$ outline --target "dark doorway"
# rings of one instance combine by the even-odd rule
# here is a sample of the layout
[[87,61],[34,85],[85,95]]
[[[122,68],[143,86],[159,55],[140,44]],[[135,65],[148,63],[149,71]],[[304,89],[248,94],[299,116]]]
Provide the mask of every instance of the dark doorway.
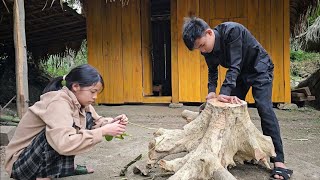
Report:
[[171,96],[172,92],[171,87],[171,40],[170,17],[170,0],[151,0],[151,21],[152,43],[152,67],[153,71],[152,73],[153,91],[154,95],[163,96]]

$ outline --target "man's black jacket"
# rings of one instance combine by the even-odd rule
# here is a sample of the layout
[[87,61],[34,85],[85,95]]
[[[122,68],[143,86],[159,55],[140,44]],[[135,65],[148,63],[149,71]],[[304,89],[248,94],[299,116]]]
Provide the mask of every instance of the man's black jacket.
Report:
[[250,32],[242,25],[238,23],[232,22],[225,22],[215,27],[213,30],[215,34],[215,42],[213,51],[209,53],[202,53],[206,60],[208,66],[208,70],[209,74],[208,85],[209,92],[214,92],[216,91],[218,75],[218,65],[228,68],[225,79],[220,90],[220,94],[229,95],[231,94],[232,89],[236,87],[236,81],[238,76],[242,74],[257,74],[266,72],[270,69],[273,69],[273,64],[269,56],[266,51]]

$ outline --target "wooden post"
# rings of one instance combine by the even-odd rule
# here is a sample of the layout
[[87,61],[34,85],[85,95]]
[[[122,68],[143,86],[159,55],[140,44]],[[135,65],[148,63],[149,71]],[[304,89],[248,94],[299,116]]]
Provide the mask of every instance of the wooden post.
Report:
[[17,110],[19,118],[23,118],[22,117],[27,110],[29,98],[28,89],[27,56],[26,46],[25,25],[25,19],[24,0],[14,0],[14,6],[13,10],[14,14],[13,13],[14,19],[14,42],[15,48],[16,70],[16,81],[17,103]]

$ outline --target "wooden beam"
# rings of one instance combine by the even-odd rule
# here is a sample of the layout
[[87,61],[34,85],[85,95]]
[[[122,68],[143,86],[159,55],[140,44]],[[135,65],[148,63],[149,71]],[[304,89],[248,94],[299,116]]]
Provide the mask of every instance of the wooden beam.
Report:
[[[41,28],[29,29],[27,33],[28,36],[32,34],[38,34],[38,35],[44,32],[51,32],[58,28],[65,27],[69,26],[70,25],[74,25],[71,27],[84,27],[85,29],[86,25],[86,24],[82,22],[76,21],[75,22],[63,23],[60,24],[56,26],[53,26]],[[11,35],[9,34],[7,35],[2,37],[1,39],[6,39],[10,38]]]
[[[28,41],[27,43],[28,45],[32,43],[33,44],[38,44],[38,42],[47,42],[53,40],[57,40],[55,39],[61,40],[65,38],[70,39],[70,37],[81,36],[83,34],[85,37],[86,35],[86,33],[83,33],[87,30],[85,29],[77,29],[71,32],[69,32],[67,31],[66,33],[58,32],[52,32],[53,36],[50,36],[50,38],[45,38],[48,37],[48,34],[42,34],[42,36],[30,36],[27,34]],[[12,44],[9,42],[10,43],[5,43],[8,45]]]
[[157,96],[159,97],[153,96],[147,96],[143,97],[143,103],[171,103],[172,101],[172,97],[170,96]]
[[42,41],[58,39],[63,39],[63,38],[71,36],[71,37],[81,34],[79,35],[83,34],[86,35],[86,29],[84,28],[80,28],[70,31],[66,31],[68,30],[57,32],[52,32],[52,34],[51,36],[45,33],[42,34],[37,36],[38,35],[31,35],[27,34],[28,39],[33,43],[33,41]]
[[19,118],[23,118],[21,117],[26,113],[28,106],[29,99],[28,84],[27,61],[26,39],[25,32],[25,17],[24,4],[24,0],[14,0],[13,17],[14,15],[14,42],[15,48],[16,70],[16,76],[17,106],[17,110]]

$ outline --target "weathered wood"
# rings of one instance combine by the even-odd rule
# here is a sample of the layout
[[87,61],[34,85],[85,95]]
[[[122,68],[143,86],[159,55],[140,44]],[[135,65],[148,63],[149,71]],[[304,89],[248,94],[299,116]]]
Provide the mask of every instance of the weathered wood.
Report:
[[24,4],[24,0],[14,0],[14,35],[15,52],[16,66],[16,78],[17,100],[17,109],[18,115],[21,119],[27,110],[29,98],[28,85],[27,59],[26,45],[25,26],[25,17]]
[[302,88],[298,88],[291,91],[291,92],[302,93],[306,95],[307,96],[308,96],[312,95],[310,90],[309,87],[300,87]]
[[143,63],[143,91],[143,95],[145,96],[149,95],[153,95],[152,86],[152,63],[151,54],[152,46],[151,25],[151,19],[150,21],[151,13],[151,1],[149,0],[141,0],[141,18],[146,18],[142,20],[141,21],[141,52],[142,50],[141,56]]
[[292,100],[293,102],[298,101],[312,101],[316,99],[315,96],[305,96],[301,97],[292,97]]
[[[160,128],[157,132],[154,133],[155,139],[149,143],[149,165],[153,165],[157,162],[159,162],[160,167],[166,170],[175,172],[175,174],[169,178],[170,180],[199,179],[216,179],[231,180],[236,178],[227,170],[227,167],[236,166],[236,162],[241,163],[253,160],[262,161],[267,168],[271,168],[266,160],[276,155],[274,149],[271,137],[265,136],[257,129],[250,119],[246,102],[243,101],[242,104],[231,104],[219,102],[216,98],[206,103],[206,107],[200,114],[197,112],[184,111],[183,116],[193,120],[181,129],[174,129],[172,130]],[[179,153],[182,152],[189,152],[183,157],[168,161],[163,159],[167,155]],[[198,114],[197,118],[193,118]]]

